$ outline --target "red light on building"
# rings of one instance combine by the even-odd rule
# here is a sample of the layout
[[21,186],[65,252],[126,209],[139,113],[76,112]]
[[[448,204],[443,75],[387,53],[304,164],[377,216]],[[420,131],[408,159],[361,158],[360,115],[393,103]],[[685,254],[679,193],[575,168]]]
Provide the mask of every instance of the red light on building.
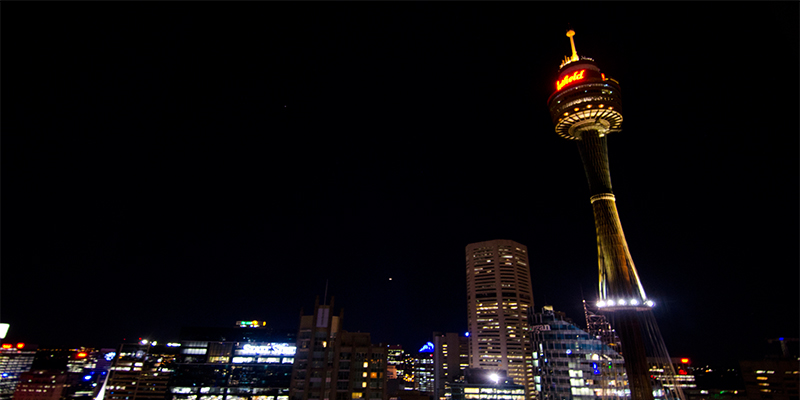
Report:
[[88,356],[89,355],[85,352],[79,352],[77,355],[78,358],[84,358]]
[[686,371],[682,369],[681,368],[678,372],[679,375],[687,375],[687,371]]
[[684,364],[688,364],[689,363],[689,359],[687,358],[682,358],[681,357],[680,362]]
[[12,347],[12,345],[10,344],[2,344],[2,348],[5,349],[11,349]]
[[17,343],[16,345],[17,349],[23,349],[25,345],[24,343]]

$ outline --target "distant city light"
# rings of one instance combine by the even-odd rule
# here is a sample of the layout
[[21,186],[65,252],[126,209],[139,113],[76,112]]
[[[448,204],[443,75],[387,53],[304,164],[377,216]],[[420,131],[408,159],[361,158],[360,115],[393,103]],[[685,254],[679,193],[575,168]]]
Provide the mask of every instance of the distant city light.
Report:
[[568,355],[572,354],[572,350],[571,349],[567,349],[566,352],[567,356]]
[[116,352],[109,352],[104,355],[105,360],[110,361],[116,356]]
[[499,380],[499,376],[498,375],[493,373],[488,377],[493,380],[495,384],[498,384]]
[[466,331],[468,332],[465,332],[465,336],[468,337],[470,336],[470,332]]
[[688,362],[689,364],[689,359],[687,358],[682,358],[680,359],[681,363],[687,364]]
[[77,355],[78,358],[84,358],[88,356],[89,355],[85,352],[79,352]]
[[4,339],[5,338],[10,327],[10,324],[6,323],[0,323],[0,339]]
[[91,379],[92,378],[91,375],[87,375],[82,378],[87,381]]

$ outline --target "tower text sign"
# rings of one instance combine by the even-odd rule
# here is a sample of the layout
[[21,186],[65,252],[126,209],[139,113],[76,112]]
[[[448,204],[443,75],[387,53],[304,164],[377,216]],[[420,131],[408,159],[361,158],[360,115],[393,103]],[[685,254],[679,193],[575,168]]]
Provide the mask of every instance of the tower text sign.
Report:
[[584,74],[586,70],[581,70],[575,72],[571,75],[565,77],[561,80],[556,82],[557,90],[561,90],[564,86],[575,81],[584,79]]

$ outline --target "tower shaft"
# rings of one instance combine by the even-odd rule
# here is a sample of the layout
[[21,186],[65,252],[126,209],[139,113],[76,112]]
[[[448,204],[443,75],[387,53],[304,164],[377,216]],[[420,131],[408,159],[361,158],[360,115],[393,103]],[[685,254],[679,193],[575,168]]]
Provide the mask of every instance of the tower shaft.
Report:
[[[599,282],[600,299],[620,300],[625,298],[626,303],[636,298],[644,302],[645,296],[629,252],[618,214],[611,184],[606,139],[597,130],[585,130],[578,145],[589,185],[597,235]],[[621,352],[625,360],[625,366],[632,400],[653,400],[652,388],[649,378],[646,350],[642,335],[639,317],[635,309],[620,309],[613,312],[614,324],[621,341]]]
[[635,299],[644,302],[645,294],[637,275],[624,235],[618,214],[611,184],[606,141],[606,137],[594,130],[587,130],[582,133],[581,140],[577,141],[589,185],[596,228],[598,253],[599,290],[601,300]]
[[653,400],[654,398],[648,372],[649,368],[639,315],[640,311],[630,310],[618,310],[613,313],[614,317],[614,323],[617,333],[620,338],[621,351],[624,358],[629,387],[631,392],[631,399],[636,400]]

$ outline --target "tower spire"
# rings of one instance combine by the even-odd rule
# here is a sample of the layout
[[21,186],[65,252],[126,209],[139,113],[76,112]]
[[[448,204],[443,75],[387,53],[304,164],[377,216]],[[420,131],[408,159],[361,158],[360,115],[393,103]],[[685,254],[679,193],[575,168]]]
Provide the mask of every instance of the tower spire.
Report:
[[570,58],[570,61],[578,61],[579,59],[578,55],[577,54],[575,45],[573,37],[575,35],[575,31],[571,29],[567,31],[566,36],[569,37],[571,46],[572,54]]

